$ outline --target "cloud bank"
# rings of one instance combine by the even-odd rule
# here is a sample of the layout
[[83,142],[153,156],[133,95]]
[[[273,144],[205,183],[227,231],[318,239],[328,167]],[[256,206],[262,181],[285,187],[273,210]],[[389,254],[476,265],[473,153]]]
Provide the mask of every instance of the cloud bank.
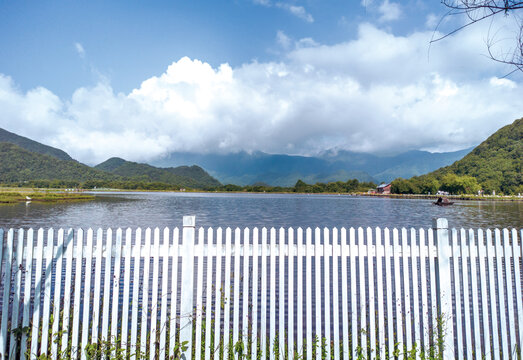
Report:
[[435,45],[428,56],[428,42],[432,36],[432,31],[413,33],[407,36],[398,36],[369,24],[361,24],[356,39],[339,44],[324,45],[311,41],[295,41],[281,33],[279,41],[285,43],[287,49],[283,61],[262,63],[254,61],[234,68],[225,63],[216,68],[203,61],[185,57],[174,62],[160,75],[147,79],[129,93],[116,93],[107,81],[102,81],[95,86],[78,88],[69,99],[61,99],[43,86],[24,92],[18,89],[14,80],[0,73],[0,127],[62,149],[78,160],[92,164],[117,156],[136,161],[146,161],[174,151],[209,152],[253,151],[258,150],[274,153],[311,154],[331,148],[370,152],[394,152],[415,149],[450,151],[475,145],[502,126],[522,116],[521,81],[498,78],[502,73],[498,66],[480,55],[485,47],[482,38],[472,31],[464,32]]

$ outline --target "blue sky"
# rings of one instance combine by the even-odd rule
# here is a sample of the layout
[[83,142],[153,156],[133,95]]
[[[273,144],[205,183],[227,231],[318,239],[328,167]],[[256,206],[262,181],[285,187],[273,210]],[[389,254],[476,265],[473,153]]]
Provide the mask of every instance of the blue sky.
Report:
[[[480,24],[429,47],[429,40],[462,23],[462,17],[444,18],[439,32],[435,32],[436,25],[446,11],[438,1],[404,1],[382,0],[350,1],[247,0],[227,1],[88,1],[9,2],[0,0],[0,127],[64,149],[81,161],[95,163],[111,156],[121,156],[131,160],[146,161],[173,151],[219,152],[260,150],[275,153],[313,154],[332,148],[382,153],[421,149],[436,151],[454,150],[475,145],[498,128],[522,116],[521,85],[521,73],[502,78],[510,69],[487,60],[485,42],[489,35],[489,24]],[[508,40],[513,32],[513,19],[506,17],[493,23],[497,39]],[[384,133],[376,134],[379,128],[389,129]]]

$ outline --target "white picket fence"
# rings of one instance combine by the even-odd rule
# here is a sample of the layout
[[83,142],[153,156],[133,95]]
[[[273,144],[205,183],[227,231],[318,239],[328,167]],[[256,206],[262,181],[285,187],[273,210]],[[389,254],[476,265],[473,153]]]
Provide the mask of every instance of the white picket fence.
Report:
[[53,359],[68,356],[86,359],[85,345],[110,340],[129,353],[143,352],[151,359],[171,357],[178,339],[189,342],[186,359],[219,359],[221,342],[225,359],[234,349],[227,344],[243,342],[248,358],[255,359],[259,350],[262,358],[294,359],[294,355],[306,353],[306,359],[312,359],[315,336],[328,345],[315,350],[316,357],[355,359],[359,348],[367,358],[392,358],[394,349],[428,348],[437,338],[437,318],[443,317],[447,326],[443,337],[445,358],[480,358],[505,359],[521,357],[523,341],[523,273],[521,237],[516,230],[449,230],[446,219],[435,220],[433,229],[278,229],[195,229],[195,217],[185,217],[181,237],[179,229],[150,230],[69,230],[0,230],[0,310],[0,359],[11,359],[49,354]]

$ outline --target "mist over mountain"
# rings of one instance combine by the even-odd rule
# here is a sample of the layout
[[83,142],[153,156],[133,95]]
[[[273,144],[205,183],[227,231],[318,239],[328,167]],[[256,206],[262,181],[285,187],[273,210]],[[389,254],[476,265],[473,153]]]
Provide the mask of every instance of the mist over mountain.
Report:
[[432,153],[424,151],[411,151],[393,156],[378,156],[371,154],[331,150],[312,157],[280,154],[269,154],[261,152],[241,152],[225,154],[201,154],[185,152],[176,152],[151,162],[152,165],[163,167],[196,164],[202,167],[221,182],[225,184],[230,183],[240,185],[247,185],[261,182],[275,186],[292,186],[300,179],[308,183],[339,181],[344,181],[355,178],[361,181],[388,182],[398,177],[408,178],[412,176],[420,175],[451,164],[469,153],[471,148],[459,151],[443,153]]

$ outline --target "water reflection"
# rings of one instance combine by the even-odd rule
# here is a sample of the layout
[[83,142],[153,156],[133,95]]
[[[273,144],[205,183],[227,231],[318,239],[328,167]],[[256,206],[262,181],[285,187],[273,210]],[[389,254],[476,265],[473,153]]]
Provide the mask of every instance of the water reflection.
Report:
[[453,206],[445,207],[433,206],[431,200],[371,198],[337,195],[240,194],[186,193],[105,193],[96,195],[96,200],[88,202],[48,204],[35,202],[4,206],[0,206],[0,228],[21,227],[65,228],[150,227],[168,227],[181,226],[183,215],[197,215],[197,226],[248,227],[359,227],[431,227],[433,218],[446,217],[451,227],[480,228],[509,227],[522,228],[522,202],[504,202],[458,201]]

